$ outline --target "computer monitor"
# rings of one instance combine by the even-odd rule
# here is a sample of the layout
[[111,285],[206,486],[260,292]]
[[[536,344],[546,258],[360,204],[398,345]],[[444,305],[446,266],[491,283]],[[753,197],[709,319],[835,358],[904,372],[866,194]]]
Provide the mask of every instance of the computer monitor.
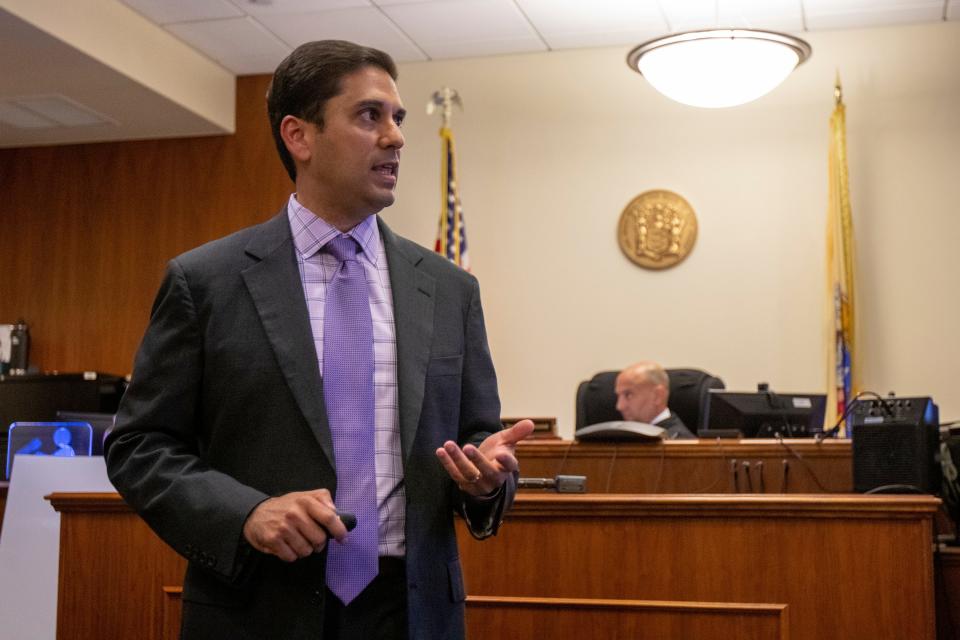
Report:
[[743,392],[710,389],[705,422],[709,430],[738,431],[746,438],[770,438],[780,435],[787,438],[796,437],[810,437],[822,431],[827,397],[823,394],[797,394],[775,393],[771,391]]
[[82,373],[32,374],[16,376],[0,376],[0,451],[5,452],[7,448],[8,426],[14,422],[43,422],[55,420],[58,411],[113,413],[117,410],[126,382],[118,376],[94,372]]
[[8,480],[11,476],[11,470],[15,456],[43,456],[64,457],[91,456],[92,437],[93,429],[87,422],[15,422],[10,425],[8,432],[6,462],[2,476]]

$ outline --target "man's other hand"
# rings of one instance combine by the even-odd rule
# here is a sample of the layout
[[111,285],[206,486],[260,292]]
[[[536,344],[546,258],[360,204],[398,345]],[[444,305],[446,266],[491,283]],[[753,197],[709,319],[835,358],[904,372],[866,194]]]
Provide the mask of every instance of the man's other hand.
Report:
[[532,420],[521,420],[511,427],[488,436],[478,447],[468,443],[462,448],[452,441],[446,441],[442,447],[437,449],[436,454],[449,475],[458,485],[463,492],[476,497],[488,495],[499,489],[510,475],[516,472],[519,467],[515,454],[516,443],[530,436],[535,428]]

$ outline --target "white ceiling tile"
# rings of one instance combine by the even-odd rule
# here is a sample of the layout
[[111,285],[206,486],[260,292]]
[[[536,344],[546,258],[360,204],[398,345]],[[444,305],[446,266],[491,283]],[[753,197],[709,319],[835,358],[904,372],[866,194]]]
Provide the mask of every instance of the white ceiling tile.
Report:
[[539,33],[549,41],[553,39],[576,39],[579,35],[586,40],[602,38],[604,34],[643,33],[666,33],[668,26],[655,0],[595,0],[591,2],[580,0],[517,0],[518,5]]
[[626,46],[634,46],[665,35],[666,31],[662,29],[654,30],[637,30],[627,31],[569,33],[552,34],[544,37],[551,50],[557,50],[579,48]]
[[803,15],[800,0],[719,0],[719,18],[724,27],[765,29],[777,31],[796,32],[804,31]]
[[222,20],[182,23],[168,25],[168,30],[179,38],[216,61],[237,75],[243,75],[272,72],[280,61],[291,51],[289,47],[251,18],[244,17]]
[[719,28],[718,17],[718,3],[714,0],[659,0],[660,6],[667,20],[671,32],[678,32],[699,29]]
[[228,0],[233,4],[247,14],[255,16],[297,13],[309,13],[353,7],[370,7],[373,3],[369,0]]
[[385,14],[432,58],[441,58],[528,51],[546,50],[546,46],[512,0],[457,0],[435,1],[413,4],[397,4],[382,7]]
[[127,5],[153,22],[163,25],[176,22],[218,19],[243,16],[243,12],[226,0],[121,0]]
[[804,27],[800,0],[685,0],[681,2],[674,0],[659,0],[672,32],[720,28],[745,28],[768,29],[784,31],[802,31]]
[[930,22],[941,20],[943,11],[943,0],[803,0],[807,29],[823,29],[861,28],[905,23]]
[[520,39],[537,36],[529,23],[511,0],[434,0],[426,2],[383,6],[384,12],[416,42],[450,42],[460,40]]
[[524,40],[495,40],[473,41],[453,41],[438,43],[432,43],[425,48],[432,59],[438,60],[443,59],[477,57],[532,52],[540,52],[548,50],[540,39],[526,39]]
[[342,39],[377,48],[387,52],[398,62],[426,60],[426,56],[403,32],[377,9],[371,6],[301,14],[259,15],[259,20],[271,31],[293,48],[311,40]]

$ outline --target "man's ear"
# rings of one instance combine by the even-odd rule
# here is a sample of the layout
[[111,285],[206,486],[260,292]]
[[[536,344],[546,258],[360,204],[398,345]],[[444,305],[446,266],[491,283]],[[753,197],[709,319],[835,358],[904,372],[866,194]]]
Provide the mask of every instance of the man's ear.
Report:
[[656,397],[658,405],[666,407],[668,399],[668,393],[667,388],[663,385],[656,385],[655,388]]
[[313,133],[308,122],[291,115],[287,115],[281,121],[279,131],[289,153],[296,162],[303,164],[308,162],[311,157],[311,145]]

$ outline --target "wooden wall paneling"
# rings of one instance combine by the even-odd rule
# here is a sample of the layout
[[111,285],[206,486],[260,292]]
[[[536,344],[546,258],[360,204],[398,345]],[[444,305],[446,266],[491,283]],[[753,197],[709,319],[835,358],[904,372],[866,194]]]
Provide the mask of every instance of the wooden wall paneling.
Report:
[[519,443],[517,453],[522,477],[551,477],[561,474],[587,476],[587,491],[597,493],[780,493],[784,487],[784,460],[787,464],[786,493],[848,493],[853,491],[850,440],[829,440],[819,443],[812,440],[772,440],[751,439],[738,441],[694,440],[668,441],[661,443],[603,443],[539,440]]
[[269,76],[250,76],[237,79],[237,118],[235,135],[0,150],[0,179],[4,196],[0,203],[0,271],[3,275],[0,322],[12,322],[22,316],[31,326],[31,362],[44,370],[74,371],[96,370],[123,375],[129,372],[167,261],[184,251],[241,228],[266,220],[282,207],[293,188],[276,153],[269,130],[264,99]]
[[160,632],[170,626],[170,608],[166,606],[165,587],[182,585],[186,562],[157,537],[141,519],[132,513],[116,494],[53,494],[50,502],[61,514],[60,570],[58,596],[57,639],[62,640],[81,638],[96,638],[100,640],[161,640]]
[[517,422],[524,419],[530,419],[534,424],[534,430],[530,437],[531,440],[540,439],[559,440],[557,433],[556,417],[501,417],[501,424],[504,429],[511,427]]
[[788,607],[783,605],[672,602],[554,598],[522,598],[469,596],[466,604],[469,639],[506,638],[513,640],[582,640],[586,638],[629,638],[633,640],[660,640],[666,638],[681,638],[687,640],[786,640],[789,636]]
[[166,586],[162,588],[163,594],[163,602],[161,608],[161,623],[159,635],[160,640],[176,640],[179,638],[180,624],[182,613],[182,587]]
[[940,544],[935,555],[936,583],[937,639],[942,640],[960,640],[960,547],[948,546]]
[[527,495],[520,495],[504,527],[496,537],[479,543],[461,534],[461,552],[469,595],[530,597],[660,600],[789,604],[792,640],[817,640],[830,637],[870,640],[934,637],[932,518],[939,502],[934,497],[904,496],[693,496]]

